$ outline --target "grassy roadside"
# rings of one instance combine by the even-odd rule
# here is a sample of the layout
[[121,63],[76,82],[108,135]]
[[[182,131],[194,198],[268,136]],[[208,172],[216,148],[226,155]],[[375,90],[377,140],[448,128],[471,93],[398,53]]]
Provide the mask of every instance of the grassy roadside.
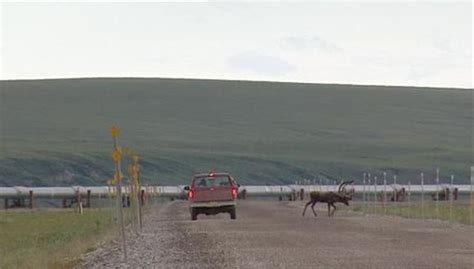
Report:
[[470,216],[474,216],[474,205],[469,204],[469,201],[461,202],[456,202],[451,205],[449,202],[440,202],[438,207],[435,202],[429,201],[430,202],[425,202],[423,206],[420,202],[410,202],[390,203],[385,206],[379,204],[375,205],[368,202],[365,207],[362,203],[354,204],[352,208],[355,212],[364,212],[369,214],[386,215],[394,215],[408,218],[427,219],[436,219],[469,225],[474,223],[474,218],[472,221]]
[[94,250],[97,242],[111,238],[116,230],[114,223],[112,209],[86,209],[82,216],[69,209],[49,209],[32,211],[22,210],[0,211],[0,268],[69,268],[76,264],[83,253]]

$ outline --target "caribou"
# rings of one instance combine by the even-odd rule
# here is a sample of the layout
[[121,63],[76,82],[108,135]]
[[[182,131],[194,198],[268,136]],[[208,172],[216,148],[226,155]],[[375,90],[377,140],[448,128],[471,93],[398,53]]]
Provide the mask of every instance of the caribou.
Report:
[[[310,201],[305,205],[303,213],[304,218],[307,207],[311,204],[311,208],[316,218],[317,214],[314,209],[314,207],[317,202],[326,203],[328,204],[328,217],[332,216],[336,210],[335,203],[342,203],[348,206],[353,194],[354,190],[348,191],[345,188],[347,184],[352,184],[354,181],[345,181],[340,184],[337,192],[324,192],[314,191],[310,193]],[[334,209],[331,214],[331,207],[335,208]]]

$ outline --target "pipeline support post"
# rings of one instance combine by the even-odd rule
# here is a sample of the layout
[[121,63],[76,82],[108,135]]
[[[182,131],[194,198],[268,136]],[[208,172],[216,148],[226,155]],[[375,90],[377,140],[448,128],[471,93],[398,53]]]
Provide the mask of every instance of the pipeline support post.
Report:
[[29,208],[32,209],[33,209],[33,201],[34,197],[33,192],[31,189],[29,192]]
[[146,205],[145,204],[145,190],[142,189],[140,193],[140,201],[142,206]]
[[86,207],[89,208],[91,207],[91,190],[89,190],[91,189],[87,190],[86,203]]

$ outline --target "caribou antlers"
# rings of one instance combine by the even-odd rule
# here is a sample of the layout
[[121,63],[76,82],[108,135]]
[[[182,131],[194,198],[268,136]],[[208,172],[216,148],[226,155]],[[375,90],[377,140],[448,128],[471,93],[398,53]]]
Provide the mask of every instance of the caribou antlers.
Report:
[[[317,216],[316,211],[315,213],[314,207],[317,202],[328,203],[328,216],[332,216],[336,209],[335,203],[339,202],[344,204],[349,205],[349,202],[352,198],[353,189],[351,192],[347,192],[345,188],[347,184],[352,184],[354,181],[344,181],[339,185],[338,192],[322,192],[314,191],[310,193],[310,201],[306,204],[303,213],[303,217],[305,214],[305,212],[308,206],[311,204],[311,208],[315,216]],[[335,208],[334,209],[331,215],[331,207]]]

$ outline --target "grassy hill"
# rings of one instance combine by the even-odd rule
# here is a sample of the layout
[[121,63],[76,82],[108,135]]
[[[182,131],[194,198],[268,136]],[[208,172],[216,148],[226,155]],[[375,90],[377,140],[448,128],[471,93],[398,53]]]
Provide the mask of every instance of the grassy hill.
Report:
[[103,184],[111,176],[113,167],[110,155],[112,143],[108,128],[115,122],[122,128],[120,143],[134,148],[142,157],[144,182],[155,184],[171,184],[186,183],[193,173],[211,170],[232,172],[242,183],[259,184],[293,182],[302,178],[314,178],[320,171],[339,176],[349,177],[360,180],[363,170],[378,173],[385,171],[398,175],[399,181],[416,180],[419,172],[425,171],[428,183],[433,178],[434,168],[440,166],[443,179],[454,173],[458,182],[467,182],[472,161],[472,90],[428,88],[338,85],[206,80],[123,78],[0,81],[0,185],[38,185]]

